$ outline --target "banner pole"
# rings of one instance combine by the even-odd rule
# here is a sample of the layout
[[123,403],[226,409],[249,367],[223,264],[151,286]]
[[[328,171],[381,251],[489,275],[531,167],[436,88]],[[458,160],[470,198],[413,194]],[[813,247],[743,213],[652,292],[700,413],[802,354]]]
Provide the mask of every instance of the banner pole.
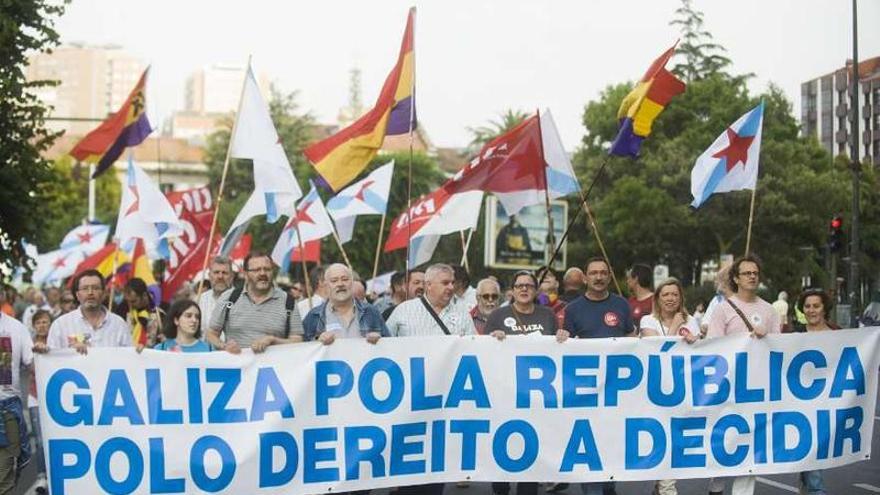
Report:
[[239,102],[229,139],[228,145],[215,206],[208,238],[205,249],[205,254],[201,271],[200,272],[201,277],[198,286],[196,296],[196,300],[198,300],[204,288],[204,283],[205,279],[204,274],[207,269],[212,247],[212,242],[217,226],[219,211],[223,200],[223,196],[231,155],[231,151],[238,124],[240,114],[242,106],[244,93],[247,83],[247,79],[251,64],[251,57],[249,54],[246,74],[242,85]]
[[352,265],[349,259],[341,241],[336,232],[335,227],[332,231],[332,235],[337,244],[338,248],[339,248],[345,262],[349,269],[349,270],[353,270]]
[[755,184],[755,188],[752,191],[750,204],[749,221],[748,219],[747,237],[745,251],[745,256],[748,256],[750,252],[750,245],[755,205],[755,203],[757,184]]
[[376,279],[378,272],[378,266],[382,243],[385,223],[386,219],[387,205],[386,208],[386,212],[383,212],[381,219],[378,235],[378,239],[376,249],[374,260],[372,275],[371,279]]

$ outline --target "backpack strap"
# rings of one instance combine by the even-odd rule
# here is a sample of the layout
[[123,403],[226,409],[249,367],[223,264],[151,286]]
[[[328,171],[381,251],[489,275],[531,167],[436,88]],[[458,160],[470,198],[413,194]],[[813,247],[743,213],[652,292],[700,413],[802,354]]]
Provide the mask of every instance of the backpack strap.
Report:
[[229,298],[225,304],[223,311],[223,321],[221,326],[221,330],[225,332],[229,314],[230,311],[240,297],[243,291],[243,287],[236,287],[231,294]]
[[754,333],[754,328],[753,326],[743,312],[730,298],[726,298],[726,300],[729,304],[735,311],[742,320],[748,329],[750,333]]
[[286,296],[285,303],[285,309],[286,313],[284,339],[289,338],[290,330],[291,325],[290,320],[292,314],[296,309],[296,302],[290,294],[289,292],[285,291]]

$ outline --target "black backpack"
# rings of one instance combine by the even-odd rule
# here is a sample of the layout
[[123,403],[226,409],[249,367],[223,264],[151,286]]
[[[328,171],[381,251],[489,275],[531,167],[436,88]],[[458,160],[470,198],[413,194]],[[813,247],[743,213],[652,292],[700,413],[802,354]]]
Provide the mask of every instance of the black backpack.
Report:
[[[226,325],[228,320],[229,312],[243,293],[243,287],[236,287],[231,294],[225,305],[223,313],[223,322],[221,328],[225,333]],[[296,307],[296,302],[289,293],[286,293],[285,306],[286,314],[284,336],[285,339],[289,338],[290,330],[290,318],[292,313]]]

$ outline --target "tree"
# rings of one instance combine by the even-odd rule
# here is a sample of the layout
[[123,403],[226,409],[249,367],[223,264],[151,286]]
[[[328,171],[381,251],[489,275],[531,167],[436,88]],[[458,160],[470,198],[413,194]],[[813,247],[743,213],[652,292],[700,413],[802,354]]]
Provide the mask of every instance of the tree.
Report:
[[[762,95],[750,95],[744,77],[734,76],[719,70],[691,81],[685,93],[673,99],[655,122],[652,133],[643,143],[641,156],[636,161],[613,157],[589,199],[595,210],[599,229],[617,271],[635,262],[668,263],[671,273],[689,284],[699,284],[701,264],[724,253],[739,255],[744,252],[750,196],[749,191],[713,195],[700,209],[691,209],[690,172],[696,159],[732,122],[763,100],[765,104],[764,120],[752,250],[765,260],[765,283],[774,290],[798,291],[801,277],[821,264],[817,262],[804,263],[804,254],[814,261],[825,241],[826,222],[832,213],[848,211],[848,183],[838,168],[830,166],[831,158],[813,138],[800,138],[790,104],[779,89],[771,85]],[[616,110],[632,85],[617,84],[607,87],[598,100],[587,103],[584,113],[585,136],[573,162],[582,184],[591,183],[617,131]],[[599,251],[589,232],[579,228],[573,231],[569,252],[574,263]]]
[[499,115],[499,119],[489,121],[488,125],[481,126],[474,128],[468,126],[468,130],[472,137],[471,141],[468,146],[468,155],[472,155],[476,153],[487,143],[496,137],[509,131],[518,125],[530,116],[530,114],[520,110],[508,109]]
[[704,29],[704,17],[702,13],[694,8],[691,0],[682,0],[682,6],[675,11],[676,18],[670,22],[670,26],[677,26],[681,31],[682,39],[677,48],[676,55],[683,56],[685,60],[674,65],[672,72],[689,82],[699,80],[722,71],[730,66],[731,60],[723,54],[727,51],[724,47],[714,42],[710,33]]
[[[40,210],[47,212],[41,222],[41,226],[44,236],[37,244],[41,252],[57,249],[64,235],[74,226],[81,224],[88,217],[88,206],[84,200],[88,195],[87,169],[79,170],[73,165],[71,156],[65,156],[56,160],[50,172],[50,178],[38,186],[38,194],[46,199]],[[121,190],[121,184],[114,173],[104,173],[96,179],[96,220],[101,223],[114,224],[118,213]]]
[[21,240],[44,243],[47,236],[42,227],[45,213],[42,207],[47,199],[40,191],[38,186],[51,178],[51,161],[41,156],[60,134],[48,131],[43,124],[50,109],[39,101],[34,90],[58,83],[51,81],[27,81],[24,72],[28,53],[48,51],[58,43],[58,36],[54,29],[54,20],[64,12],[64,5],[43,0],[10,0],[0,4],[0,174],[3,178],[3,185],[0,189],[0,268],[10,269],[25,265],[28,258],[21,247]]

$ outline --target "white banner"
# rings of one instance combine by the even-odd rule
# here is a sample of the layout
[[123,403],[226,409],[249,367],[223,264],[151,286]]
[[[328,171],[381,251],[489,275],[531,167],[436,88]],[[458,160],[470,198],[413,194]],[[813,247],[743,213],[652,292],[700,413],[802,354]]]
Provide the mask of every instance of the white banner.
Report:
[[315,343],[272,347],[264,354],[185,354],[123,349],[93,349],[84,357],[62,350],[37,358],[37,378],[51,492],[55,495],[89,493],[186,493],[311,494],[461,480],[578,481],[666,479],[777,473],[829,468],[870,458],[880,361],[877,328],[751,338],[744,336],[705,340],[692,345],[666,338],[555,341],[552,337],[512,337],[500,342],[490,337],[386,338],[374,346],[360,340],[341,340],[328,347]]

